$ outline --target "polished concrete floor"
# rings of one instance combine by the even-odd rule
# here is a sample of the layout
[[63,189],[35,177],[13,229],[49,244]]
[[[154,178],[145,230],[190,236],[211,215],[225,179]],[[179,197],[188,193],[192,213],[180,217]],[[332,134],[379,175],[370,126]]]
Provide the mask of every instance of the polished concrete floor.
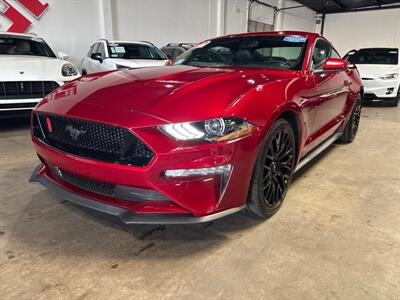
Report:
[[123,226],[117,220],[82,209],[59,199],[42,187],[27,182],[31,172],[38,162],[31,145],[26,122],[1,122],[0,135],[0,299],[400,299],[400,108],[368,107],[363,110],[359,135],[352,145],[334,145],[319,159],[297,176],[290,189],[285,202],[279,213],[266,222],[260,223],[249,220],[245,215],[239,214],[207,224],[183,226]]

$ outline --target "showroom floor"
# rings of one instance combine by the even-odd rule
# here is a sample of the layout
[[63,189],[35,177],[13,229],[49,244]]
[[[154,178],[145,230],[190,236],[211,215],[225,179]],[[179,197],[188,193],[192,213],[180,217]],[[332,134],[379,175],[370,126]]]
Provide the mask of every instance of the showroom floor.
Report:
[[198,299],[393,299],[399,299],[400,253],[400,108],[368,107],[363,110],[362,122],[357,140],[352,145],[336,145],[327,150],[324,156],[297,176],[279,213],[265,223],[257,223],[240,214],[207,224],[184,226],[139,226],[125,227],[113,219],[78,208],[57,198],[43,187],[26,183],[38,161],[31,145],[26,122],[9,123],[4,121],[0,122],[0,290],[2,299]]

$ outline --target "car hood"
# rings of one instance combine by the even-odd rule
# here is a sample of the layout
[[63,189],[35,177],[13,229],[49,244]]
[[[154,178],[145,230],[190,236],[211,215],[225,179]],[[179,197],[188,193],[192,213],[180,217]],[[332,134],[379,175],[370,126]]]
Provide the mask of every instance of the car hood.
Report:
[[53,81],[62,79],[61,70],[61,65],[65,62],[55,58],[14,55],[0,55],[0,81],[24,81],[45,80],[49,80]]
[[126,59],[110,58],[112,62],[113,62],[118,65],[125,66],[132,68],[139,68],[150,67],[163,66],[169,61],[167,60],[159,60],[139,59]]
[[[148,116],[147,125],[151,126],[156,123],[192,121],[218,117],[233,103],[239,99],[248,91],[277,78],[290,77],[291,71],[278,71],[282,74],[267,74],[266,70],[255,69],[213,68],[202,68],[187,66],[171,66],[166,67],[117,71],[85,76],[71,83],[65,85],[48,96],[49,100],[42,103],[39,108],[47,111],[115,123],[123,119],[132,118],[132,127],[146,125],[143,116]],[[130,118],[127,112],[132,113]],[[133,116],[138,117],[135,121]]]
[[395,65],[389,65],[369,64],[356,64],[358,70],[362,78],[373,78],[378,77],[385,74],[390,73],[398,72],[399,70],[399,66]]

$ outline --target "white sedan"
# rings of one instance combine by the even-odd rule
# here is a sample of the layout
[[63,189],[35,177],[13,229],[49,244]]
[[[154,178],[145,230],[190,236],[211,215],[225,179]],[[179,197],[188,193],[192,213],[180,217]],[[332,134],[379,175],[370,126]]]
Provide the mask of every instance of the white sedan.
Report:
[[0,33],[0,117],[9,117],[23,115],[27,115],[30,111],[42,98],[61,85],[80,76],[78,70],[69,62],[65,60],[69,58],[65,53],[59,52],[57,56],[47,43],[41,38],[34,35],[10,33]]
[[140,68],[160,66],[164,66],[168,61],[168,59],[164,53],[151,43],[147,42],[114,41],[110,41],[104,39],[94,42],[91,46],[86,57],[84,57],[80,67],[83,75],[100,72],[128,68]]
[[400,95],[400,79],[399,75],[400,71],[400,65],[399,48],[364,48],[357,50],[353,50],[346,54],[345,58],[351,63],[356,65],[362,78],[364,86],[364,100],[367,102],[382,102],[387,103],[392,106],[398,106]]

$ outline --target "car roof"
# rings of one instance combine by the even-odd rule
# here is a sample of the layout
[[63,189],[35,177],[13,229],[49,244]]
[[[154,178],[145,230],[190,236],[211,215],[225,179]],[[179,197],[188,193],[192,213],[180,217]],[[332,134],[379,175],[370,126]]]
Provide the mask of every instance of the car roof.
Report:
[[13,37],[11,36],[21,37],[34,38],[34,37],[38,38],[38,36],[36,34],[32,33],[22,33],[6,32],[0,32],[0,36],[8,36]]
[[145,45],[150,46],[154,46],[151,42],[143,41],[136,41],[118,40],[112,40],[100,39],[94,42],[94,43],[98,42],[102,42],[103,41],[109,43],[113,43],[117,44],[121,43],[134,44]]
[[[400,48],[394,47],[369,47],[365,48],[361,48],[354,51],[367,50],[378,50],[389,49],[393,50],[394,49],[398,50]],[[353,51],[352,49],[351,51]]]
[[[274,31],[272,32],[261,32],[247,33],[233,34],[222,36],[225,37],[237,37],[256,36],[276,36],[285,35],[283,36],[289,35],[304,36],[302,37],[313,38],[322,37],[320,34],[316,33],[300,31]],[[217,37],[220,38],[222,37]]]

